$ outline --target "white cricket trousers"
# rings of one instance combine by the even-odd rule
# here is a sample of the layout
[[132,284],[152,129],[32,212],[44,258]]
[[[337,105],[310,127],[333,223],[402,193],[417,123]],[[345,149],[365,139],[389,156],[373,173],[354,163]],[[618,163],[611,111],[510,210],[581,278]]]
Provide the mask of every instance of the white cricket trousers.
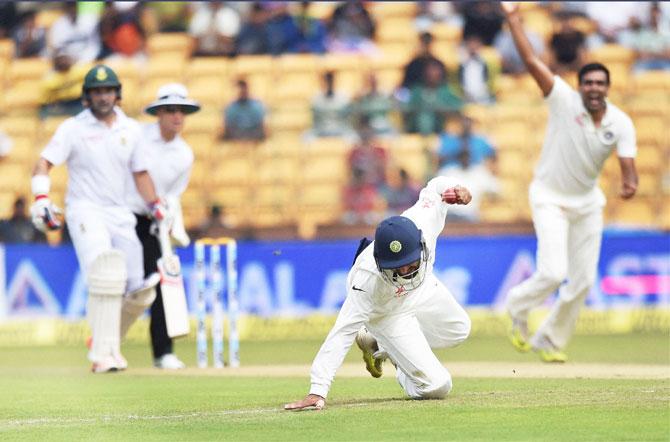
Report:
[[530,278],[510,290],[507,301],[507,309],[512,317],[525,320],[531,310],[541,304],[562,285],[563,281],[567,278],[567,284],[560,289],[558,298],[552,306],[549,314],[536,333],[536,337],[545,336],[557,347],[562,348],[567,344],[574,330],[581,306],[594,283],[596,278],[603,226],[602,208],[598,205],[579,211],[545,203],[531,204],[537,240],[536,270]]
[[83,275],[87,281],[88,271],[91,264],[102,252],[112,249],[117,249],[124,252],[128,278],[126,288],[127,292],[139,289],[143,286],[144,276],[142,247],[135,231],[136,219],[130,210],[120,207],[101,208],[97,207],[68,205],[66,212],[67,225]]
[[451,391],[452,381],[450,373],[433,353],[432,348],[443,348],[456,346],[465,340],[469,335],[471,324],[469,317],[450,292],[433,274],[429,274],[419,292],[409,296],[417,296],[414,308],[397,315],[387,316],[367,324],[368,329],[377,340],[380,347],[385,350],[396,365],[397,380],[409,397],[416,399],[439,399],[444,397]]

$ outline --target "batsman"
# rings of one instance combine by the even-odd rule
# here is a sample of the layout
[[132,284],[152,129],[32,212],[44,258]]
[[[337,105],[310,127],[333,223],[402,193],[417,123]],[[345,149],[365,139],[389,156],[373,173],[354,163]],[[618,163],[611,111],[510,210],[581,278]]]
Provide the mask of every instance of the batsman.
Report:
[[87,108],[79,114],[64,121],[57,129],[53,137],[43,151],[34,169],[31,185],[35,201],[31,209],[33,224],[41,230],[61,228],[60,210],[49,199],[50,183],[49,173],[52,167],[66,163],[69,175],[65,201],[68,228],[82,272],[86,279],[88,289],[87,318],[91,328],[92,338],[88,355],[94,373],[124,370],[128,365],[120,350],[120,333],[125,323],[131,323],[137,318],[122,314],[123,304],[142,302],[148,307],[155,297],[155,287],[160,278],[156,273],[144,279],[142,248],[135,231],[135,218],[125,202],[128,181],[132,181],[154,219],[162,221],[165,215],[165,207],[157,196],[152,179],[147,171],[146,159],[141,150],[142,134],[139,123],[125,115],[118,105],[121,99],[121,83],[113,70],[104,65],[96,65],[86,74],[83,85],[83,100]]
[[449,204],[468,204],[471,200],[470,191],[450,177],[435,177],[421,191],[418,202],[400,215],[389,218],[378,224],[373,242],[362,240],[347,279],[348,293],[337,319],[316,357],[311,367],[311,386],[308,394],[304,399],[285,405],[286,410],[322,409],[335,374],[354,340],[362,351],[367,370],[374,377],[382,376],[383,362],[388,358],[395,367],[397,380],[408,396],[414,399],[442,399],[449,393],[452,387],[451,375],[434,354],[431,349],[457,346],[466,339],[470,331],[470,319],[465,311],[433,273],[437,238],[444,228]]

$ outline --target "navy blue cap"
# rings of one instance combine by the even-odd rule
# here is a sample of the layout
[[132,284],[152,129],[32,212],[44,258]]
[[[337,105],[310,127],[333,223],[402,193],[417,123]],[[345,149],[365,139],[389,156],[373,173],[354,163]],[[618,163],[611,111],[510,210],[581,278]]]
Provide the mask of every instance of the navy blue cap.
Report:
[[378,226],[375,233],[374,252],[375,259],[379,268],[384,269],[394,269],[399,268],[421,259],[422,245],[421,241],[422,237],[421,232],[411,219],[403,216],[393,216],[382,221]]

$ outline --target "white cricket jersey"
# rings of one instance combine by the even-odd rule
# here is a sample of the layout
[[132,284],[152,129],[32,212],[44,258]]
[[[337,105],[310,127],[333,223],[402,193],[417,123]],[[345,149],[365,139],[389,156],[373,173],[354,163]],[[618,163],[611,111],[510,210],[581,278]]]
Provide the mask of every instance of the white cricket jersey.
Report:
[[422,232],[428,252],[428,264],[424,283],[416,289],[408,291],[400,291],[383,280],[377,268],[373,254],[374,242],[366,247],[356,260],[347,277],[347,296],[336,321],[312,364],[310,393],[326,397],[336,372],[353,342],[356,334],[362,325],[376,321],[389,316],[412,311],[426,286],[425,282],[432,272],[435,259],[435,251],[437,238],[444,228],[448,205],[441,200],[441,194],[447,189],[461,183],[450,177],[437,177],[432,179],[420,193],[419,199],[414,205],[401,214],[411,219]]
[[[142,137],[144,141],[143,151],[146,157],[147,169],[154,183],[157,195],[163,198],[173,197],[178,199],[187,187],[194,159],[190,146],[178,134],[172,141],[164,141],[161,135],[158,123],[153,123],[142,126]],[[136,189],[128,193],[127,202],[133,213],[148,215],[150,210]]]
[[545,99],[549,108],[549,118],[540,159],[535,169],[535,176],[532,188],[535,192],[534,196],[541,200],[571,207],[577,207],[594,203],[604,204],[604,196],[596,184],[605,161],[615,147],[619,157],[635,157],[637,151],[635,131],[632,121],[625,113],[608,101],[606,111],[600,126],[596,128],[590,115],[584,106],[580,94],[559,77],[555,75],[553,89]]
[[139,123],[125,115],[120,108],[115,107],[116,119],[111,127],[99,120],[87,109],[63,122],[41,154],[42,157],[54,165],[67,164],[68,170],[68,186],[66,196],[66,205],[83,205],[95,207],[126,207],[126,200],[128,177],[131,173],[146,170],[146,163],[140,149],[141,133]]

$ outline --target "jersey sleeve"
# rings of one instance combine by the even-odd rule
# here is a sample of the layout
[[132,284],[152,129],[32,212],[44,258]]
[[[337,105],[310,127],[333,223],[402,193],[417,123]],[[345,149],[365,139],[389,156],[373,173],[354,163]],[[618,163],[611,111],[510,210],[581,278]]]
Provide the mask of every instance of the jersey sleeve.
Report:
[[316,394],[325,398],[327,395],[337,370],[341,365],[354,340],[359,329],[368,320],[372,307],[372,301],[367,293],[355,291],[349,287],[349,293],[343,304],[333,327],[326,338],[313,362],[311,369],[311,381],[310,394]]
[[402,213],[402,215],[412,219],[427,237],[433,238],[437,238],[444,228],[448,208],[448,204],[442,201],[442,193],[446,190],[455,186],[461,184],[455,177],[439,176],[432,179],[427,183],[426,187],[421,190],[418,201],[413,206]]
[[132,172],[138,172],[147,171],[149,168],[149,153],[147,147],[143,144],[142,140],[143,140],[142,132],[138,129],[137,141],[131,154],[130,161],[129,165]]
[[41,153],[41,157],[45,159],[55,166],[60,165],[67,161],[72,151],[72,143],[68,140],[72,139],[70,127],[70,119],[59,126],[50,141]]
[[618,157],[627,158],[634,158],[637,153],[636,135],[635,128],[631,119],[626,116],[622,123],[621,132],[617,145],[617,153]]
[[560,77],[556,75],[554,77],[554,84],[549,94],[545,97],[545,101],[548,105],[550,113],[552,113],[560,115],[568,110],[574,94],[577,93]]

